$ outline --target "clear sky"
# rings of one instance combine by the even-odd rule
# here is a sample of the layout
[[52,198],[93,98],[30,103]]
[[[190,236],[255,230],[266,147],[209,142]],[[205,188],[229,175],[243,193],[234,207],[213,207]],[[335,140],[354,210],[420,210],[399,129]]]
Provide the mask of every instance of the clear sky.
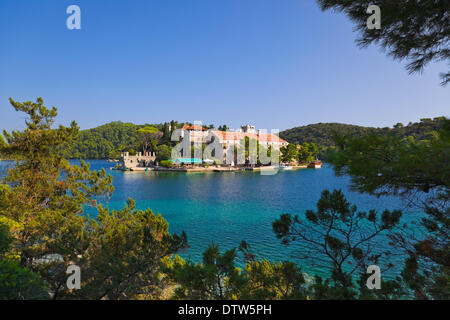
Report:
[[[417,121],[422,117],[450,116],[450,86],[440,87],[439,73],[448,70],[445,64],[431,64],[422,75],[408,75],[403,63],[394,61],[378,48],[359,49],[354,42],[357,36],[346,16],[330,12],[321,12],[314,0],[69,0],[0,0],[0,128],[10,129],[23,127],[23,116],[13,110],[8,101],[9,97],[22,101],[42,96],[47,106],[57,106],[60,114],[58,122],[66,124],[75,119],[83,130],[115,120],[140,124],[174,120],[192,122],[198,119],[207,124],[226,124],[234,129],[245,122],[267,129],[276,128],[281,130],[301,125],[320,122],[338,122],[382,127],[401,122]],[[68,30],[66,26],[66,9],[71,3],[81,7],[81,30]]]

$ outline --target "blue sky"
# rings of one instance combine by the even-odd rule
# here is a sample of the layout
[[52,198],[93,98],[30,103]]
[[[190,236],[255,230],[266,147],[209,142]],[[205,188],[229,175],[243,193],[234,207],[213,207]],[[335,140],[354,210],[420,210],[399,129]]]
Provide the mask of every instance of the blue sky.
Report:
[[[349,20],[342,14],[320,11],[315,1],[303,0],[77,0],[0,0],[0,127],[9,130],[23,127],[23,115],[14,111],[7,101],[9,97],[22,101],[42,96],[47,106],[57,106],[59,110],[58,123],[66,124],[75,119],[83,130],[115,120],[137,123],[156,123],[173,120],[190,121],[200,120],[207,124],[226,124],[234,128],[246,122],[261,128],[282,130],[296,126],[320,122],[339,122],[382,127],[401,122],[417,121],[422,117],[449,116],[450,104],[450,87],[440,87],[439,73],[448,70],[444,63],[429,65],[422,75],[408,75],[403,63],[394,61],[378,48],[358,49],[354,42],[357,37]],[[81,30],[67,30],[66,25],[66,9],[71,3],[81,7]]]

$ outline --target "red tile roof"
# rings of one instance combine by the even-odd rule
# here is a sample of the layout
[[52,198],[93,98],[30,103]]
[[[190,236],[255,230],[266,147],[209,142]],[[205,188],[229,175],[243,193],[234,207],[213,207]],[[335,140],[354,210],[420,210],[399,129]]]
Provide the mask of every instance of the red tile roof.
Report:
[[251,139],[255,139],[260,142],[270,142],[287,143],[287,141],[286,141],[274,134],[256,133],[237,132],[227,131],[215,131],[217,130],[211,132],[222,140],[241,140],[245,138],[245,137],[249,137]]
[[199,125],[192,125],[184,124],[182,128],[184,130],[199,130],[206,131],[207,129]]

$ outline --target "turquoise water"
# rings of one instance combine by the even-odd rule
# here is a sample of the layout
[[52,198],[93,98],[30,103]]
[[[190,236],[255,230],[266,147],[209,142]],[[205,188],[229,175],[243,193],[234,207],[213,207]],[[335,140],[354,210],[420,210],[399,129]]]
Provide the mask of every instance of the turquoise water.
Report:
[[[321,273],[326,272],[324,265],[318,260],[314,266],[298,259],[299,253],[304,251],[302,243],[283,247],[272,231],[272,222],[284,213],[300,214],[309,209],[315,209],[315,205],[324,189],[342,189],[350,203],[357,205],[360,210],[376,208],[379,212],[386,208],[390,210],[397,209],[405,210],[405,205],[400,199],[392,197],[378,198],[349,191],[349,177],[336,177],[331,167],[325,163],[322,169],[308,169],[292,171],[284,171],[272,176],[267,176],[252,172],[206,173],[128,172],[109,170],[112,164],[105,161],[92,160],[90,168],[96,170],[104,168],[114,177],[115,194],[107,205],[113,209],[121,209],[129,197],[135,199],[137,207],[141,209],[151,208],[155,212],[161,213],[169,223],[171,233],[183,230],[187,233],[190,248],[181,254],[183,258],[199,262],[202,253],[210,243],[215,242],[222,250],[237,247],[242,240],[247,241],[258,256],[274,261],[294,260],[301,264],[306,272]],[[379,237],[375,247],[381,250],[388,249],[392,251],[386,237]],[[398,255],[393,262],[399,262],[404,258]],[[413,211],[405,216],[413,217]]]

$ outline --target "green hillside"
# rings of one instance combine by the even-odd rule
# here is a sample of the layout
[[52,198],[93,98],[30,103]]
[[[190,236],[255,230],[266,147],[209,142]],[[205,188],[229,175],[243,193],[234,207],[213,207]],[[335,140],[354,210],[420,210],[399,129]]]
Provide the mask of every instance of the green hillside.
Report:
[[[167,132],[168,123],[162,124],[149,124],[137,125],[130,123],[124,123],[120,121],[116,121],[94,128],[80,131],[79,138],[72,148],[73,149],[67,151],[67,157],[73,159],[97,159],[118,158],[123,151],[133,152],[141,150],[142,146],[137,130],[149,126],[155,127],[163,132]],[[177,122],[172,121],[172,125],[178,125]]]
[[421,119],[420,122],[405,125],[398,123],[392,128],[387,127],[383,128],[367,127],[347,124],[335,123],[320,123],[297,127],[280,132],[280,137],[291,143],[297,144],[301,144],[305,142],[311,142],[323,147],[329,147],[334,145],[333,136],[336,132],[340,135],[355,136],[359,136],[372,133],[382,134],[386,134],[390,133],[406,137],[408,136],[412,136],[419,140],[425,139],[428,133],[437,130],[441,125],[443,117],[439,117],[432,119]]
[[128,149],[139,146],[138,145],[136,130],[143,126],[138,126],[131,123],[124,123],[117,121],[118,122],[113,122],[91,129],[80,131],[79,138],[70,151],[68,157],[76,159],[100,159],[109,158],[122,151],[128,151]]

